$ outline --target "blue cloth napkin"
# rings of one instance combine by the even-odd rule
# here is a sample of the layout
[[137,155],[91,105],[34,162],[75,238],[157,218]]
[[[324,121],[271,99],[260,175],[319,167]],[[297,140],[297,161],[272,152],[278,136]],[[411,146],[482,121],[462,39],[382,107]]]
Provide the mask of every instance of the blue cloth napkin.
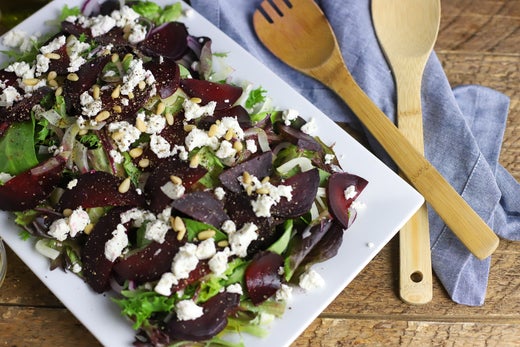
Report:
[[[505,95],[485,87],[471,85],[451,88],[437,56],[433,53],[427,64],[423,80],[423,106],[425,154],[428,159],[466,200],[499,236],[512,240],[520,240],[520,185],[498,162],[499,155],[510,101]],[[396,105],[396,94],[392,74],[379,46],[371,23],[370,0],[317,0],[328,18],[335,32],[348,68],[360,86],[391,120],[395,121]],[[206,17],[279,75],[335,121],[347,122],[354,128],[363,129],[356,117],[340,99],[320,83],[290,68],[276,58],[259,42],[252,28],[252,15],[261,0],[191,0],[192,7]],[[453,300],[458,303],[475,306],[484,304],[491,258],[480,260],[473,256],[448,228],[433,210],[429,209],[433,269]],[[375,140],[367,134],[372,151],[395,170],[395,166]]]

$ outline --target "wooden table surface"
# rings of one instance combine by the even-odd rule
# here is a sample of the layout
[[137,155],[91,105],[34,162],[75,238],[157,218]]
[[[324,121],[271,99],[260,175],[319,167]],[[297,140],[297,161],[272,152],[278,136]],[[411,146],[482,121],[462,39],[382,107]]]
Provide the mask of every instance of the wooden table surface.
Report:
[[[422,306],[414,306],[403,303],[398,296],[398,243],[395,237],[361,273],[309,327],[292,346],[348,346],[352,345],[371,346],[379,345],[492,346],[520,346],[520,244],[502,240],[498,249],[493,256],[486,302],[483,307],[466,307],[452,302],[435,277],[432,303]],[[510,111],[501,154],[500,162],[520,181],[520,0],[443,0],[442,5],[442,22],[436,49],[452,85],[475,83],[499,90],[511,98]],[[0,346],[99,346],[98,342],[8,248],[8,273],[0,293]]]

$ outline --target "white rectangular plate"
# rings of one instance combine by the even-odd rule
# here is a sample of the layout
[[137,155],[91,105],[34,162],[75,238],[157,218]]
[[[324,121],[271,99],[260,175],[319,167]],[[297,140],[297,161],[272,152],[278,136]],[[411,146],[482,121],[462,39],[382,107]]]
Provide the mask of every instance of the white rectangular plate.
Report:
[[[335,298],[397,232],[423,202],[423,197],[320,111],[241,47],[195,11],[183,19],[190,33],[197,36],[211,37],[213,52],[228,52],[227,62],[235,69],[234,78],[250,81],[267,90],[277,107],[297,109],[306,120],[314,117],[318,126],[317,134],[326,144],[333,144],[339,160],[344,170],[363,177],[370,182],[358,199],[367,206],[358,215],[353,225],[345,233],[343,243],[336,257],[323,263],[315,265],[314,269],[322,275],[326,283],[325,287],[309,292],[297,291],[293,296],[282,319],[277,319],[271,323],[269,336],[261,339],[244,335],[245,346],[289,346],[305,329]],[[134,333],[129,322],[122,318],[117,307],[107,295],[95,294],[78,276],[60,271],[50,271],[48,260],[36,252],[32,241],[22,241],[18,235],[19,231],[9,214],[0,212],[0,235],[12,249],[39,278],[92,333],[102,344],[113,347],[132,345]],[[15,28],[30,33],[47,31],[44,21],[57,17],[64,4],[70,7],[82,4],[82,0],[54,0]],[[169,4],[176,0],[156,0],[161,5]],[[0,63],[5,62],[6,56],[0,56]],[[190,8],[183,3],[186,9]]]

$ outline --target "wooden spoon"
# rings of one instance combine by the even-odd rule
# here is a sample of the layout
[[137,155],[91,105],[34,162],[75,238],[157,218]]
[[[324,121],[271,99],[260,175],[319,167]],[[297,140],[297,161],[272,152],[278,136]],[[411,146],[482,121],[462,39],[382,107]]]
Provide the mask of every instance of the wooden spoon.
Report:
[[[399,129],[411,143],[420,153],[424,154],[423,132],[421,102],[421,83],[424,69],[435,43],[440,23],[440,0],[372,0],[372,19],[379,42],[393,71],[397,89],[397,116]],[[400,231],[400,296],[405,302],[413,304],[424,304],[432,300],[432,277],[430,243],[427,207],[425,203]]]
[[498,237],[432,165],[414,147],[397,128],[363,91],[355,81],[345,65],[334,34],[327,19],[314,0],[304,0],[292,1],[290,5],[284,0],[264,0],[261,4],[261,10],[254,11],[253,20],[254,28],[261,42],[276,56],[293,68],[320,81],[338,94],[346,103],[368,130],[387,152],[411,183],[425,198],[449,227],[475,256],[481,259],[488,258],[496,249],[499,242]]

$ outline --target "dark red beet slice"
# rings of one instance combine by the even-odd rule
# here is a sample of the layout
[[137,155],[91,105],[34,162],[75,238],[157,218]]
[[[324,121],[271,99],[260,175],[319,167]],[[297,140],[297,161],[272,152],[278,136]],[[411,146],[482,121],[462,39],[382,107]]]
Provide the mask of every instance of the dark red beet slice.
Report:
[[176,60],[182,57],[188,49],[187,41],[188,33],[186,26],[184,24],[177,22],[169,22],[153,29],[149,34],[147,38],[138,45],[138,48],[149,55],[166,57],[172,60]]
[[[240,105],[236,105],[227,109],[223,109],[215,110],[214,115],[213,113],[213,118],[218,119],[225,117],[231,117],[236,118],[238,122],[242,129],[247,129],[252,127],[252,122],[249,113],[245,108]],[[210,117],[205,117],[208,118]]]
[[183,186],[188,189],[208,172],[207,170],[201,166],[194,168],[189,167],[188,163],[174,158],[168,158],[165,160],[161,161],[155,167],[148,178],[144,189],[146,198],[149,200],[150,209],[155,212],[160,212],[169,205],[172,200],[162,192],[161,187],[165,184],[170,181],[170,176],[174,175],[181,178]]
[[[109,111],[111,115],[110,121],[114,121],[129,120],[133,122],[135,118],[135,114],[141,109],[149,98],[152,88],[148,85],[144,89],[136,88],[133,91],[133,97],[129,99],[125,97],[113,98],[111,95],[115,87],[113,85],[103,89],[100,93],[101,102],[102,100],[103,109]],[[114,106],[119,106],[122,112],[113,112]],[[124,99],[128,102],[123,103]]]
[[172,288],[172,292],[176,292],[185,289],[189,285],[199,280],[210,273],[211,271],[209,267],[208,262],[204,260],[205,261],[199,261],[196,268],[190,272],[188,278],[181,279],[178,284],[174,285]]
[[81,107],[77,103],[81,94],[91,88],[97,81],[98,76],[100,75],[104,67],[111,59],[110,55],[105,55],[96,58],[82,65],[76,73],[79,78],[77,81],[72,81],[66,78],[63,86],[63,90],[68,108],[75,107]]
[[165,57],[164,60],[161,64],[157,60],[153,60],[145,64],[144,68],[150,70],[155,78],[157,90],[161,98],[164,99],[168,98],[170,96],[178,89],[180,81],[180,71],[178,66],[176,62]]
[[261,180],[267,176],[271,175],[273,169],[272,164],[273,155],[271,151],[263,153],[222,172],[219,176],[220,181],[226,188],[235,193],[239,193],[243,191],[243,189],[238,179],[245,171]]
[[[364,178],[344,172],[342,173],[335,173],[330,176],[328,181],[327,192],[330,210],[333,216],[342,224],[344,228],[348,228],[354,219],[350,218],[348,209],[352,203],[358,196],[366,186],[369,183]],[[352,198],[346,199],[344,192],[350,186],[355,186],[355,193]]]
[[22,122],[31,119],[31,111],[34,105],[38,104],[45,96],[53,92],[51,88],[44,86],[32,92],[32,96],[23,99],[15,103],[10,107],[0,107],[0,119],[4,121],[13,122]]
[[53,190],[59,184],[66,161],[62,156],[57,156],[48,159],[35,167],[16,176],[4,184],[0,186],[0,210],[13,211],[21,211],[33,208],[43,201]]
[[288,218],[294,218],[303,215],[309,211],[315,198],[319,184],[319,174],[318,169],[312,169],[307,171],[296,174],[287,179],[283,183],[283,185],[290,185],[292,188],[292,198],[290,201],[284,197],[281,198],[280,202],[271,208],[271,213],[279,217]]
[[177,239],[177,234],[169,230],[165,236],[165,240],[162,244],[154,241],[143,249],[135,252],[117,261],[114,265],[113,270],[119,281],[132,280],[141,283],[158,280],[164,272],[170,271],[171,263],[181,244]]
[[254,258],[245,271],[245,281],[247,290],[253,304],[258,305],[274,295],[281,286],[281,278],[279,274],[279,270],[284,261],[282,256],[278,254],[270,252],[263,252]]
[[197,97],[201,99],[201,105],[205,105],[211,101],[216,101],[216,110],[229,109],[238,99],[242,93],[242,88],[228,84],[218,83],[196,79],[181,79],[180,83],[181,89],[190,97]]
[[173,146],[176,145],[184,145],[186,135],[186,131],[184,129],[184,121],[185,119],[182,113],[179,113],[174,116],[174,123],[166,127],[161,131],[160,136],[167,140],[169,144]]
[[62,21],[61,24],[62,31],[68,34],[74,35],[74,36],[78,37],[81,35],[87,35],[87,37],[92,37],[91,31],[90,28],[83,28],[80,24],[74,23],[67,21]]
[[120,214],[129,208],[117,207],[110,211],[97,222],[88,237],[82,251],[83,274],[86,281],[94,291],[101,293],[109,289],[110,278],[112,269],[114,263],[107,259],[105,255],[105,243],[113,237],[112,233],[117,227],[121,220]]
[[227,316],[231,313],[238,307],[240,300],[240,294],[224,292],[216,295],[203,304],[203,316],[193,320],[181,321],[173,319],[165,325],[164,330],[169,337],[173,340],[179,340],[200,341],[209,339],[216,335],[224,329],[227,324]]
[[277,122],[276,129],[283,138],[292,143],[303,149],[317,152],[322,151],[321,145],[311,136],[301,131],[290,126],[287,126]]
[[212,192],[206,191],[196,191],[194,192],[188,193],[178,199],[174,200],[171,204],[172,207],[178,211],[198,221],[215,226],[216,228],[220,228],[224,221],[228,220],[229,218],[224,209],[221,201],[217,200]]
[[66,189],[58,203],[57,210],[61,210],[66,208],[75,209],[79,207],[87,208],[111,206],[124,206],[139,207],[145,205],[144,197],[138,194],[132,186],[126,193],[119,193],[118,188],[123,179],[106,172],[100,171],[95,171],[79,175],[76,186],[71,189]]
[[60,59],[51,59],[49,65],[49,71],[55,71],[59,75],[64,75],[68,73],[68,68],[70,64],[70,58],[67,52],[66,45],[62,45],[59,49],[53,52],[60,55]]

